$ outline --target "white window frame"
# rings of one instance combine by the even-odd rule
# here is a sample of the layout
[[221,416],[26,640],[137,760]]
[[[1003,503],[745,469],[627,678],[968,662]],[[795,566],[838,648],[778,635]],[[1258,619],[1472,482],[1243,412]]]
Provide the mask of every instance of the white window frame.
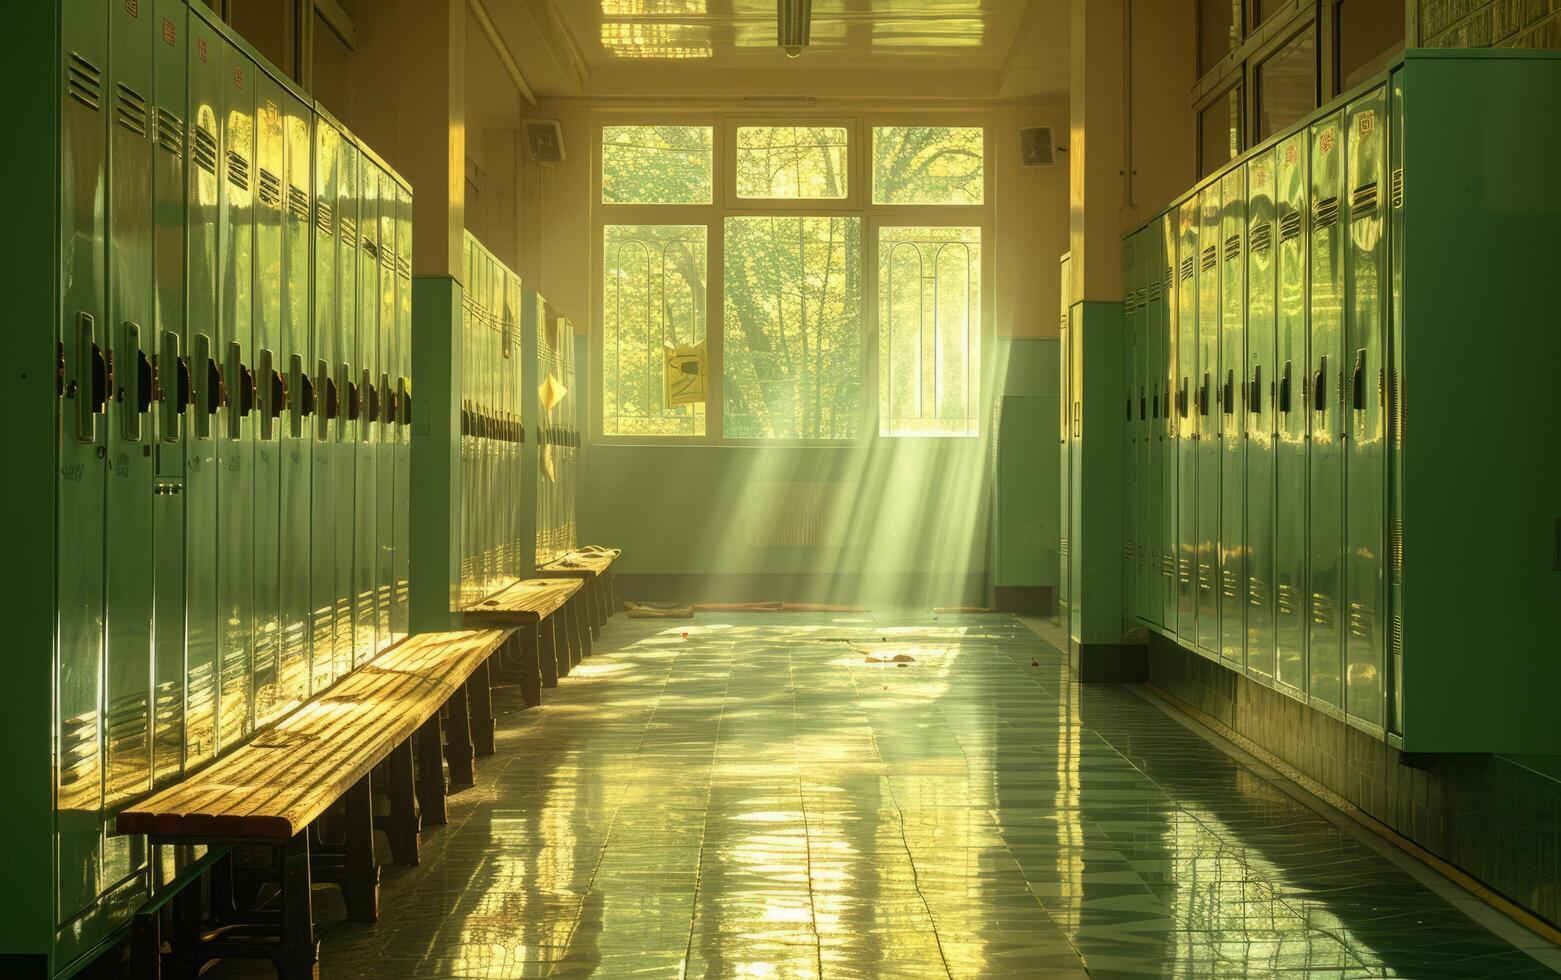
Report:
[[[977,109],[833,113],[815,118],[799,117],[796,112],[760,114],[749,111],[672,111],[598,110],[592,113],[590,201],[591,361],[589,389],[593,407],[590,441],[598,445],[859,448],[880,439],[946,442],[985,438],[988,433],[995,346],[993,213],[995,112]],[[789,217],[861,218],[861,418],[856,439],[737,438],[724,436],[724,219],[770,215]],[[703,225],[706,229],[706,343],[709,374],[704,436],[611,435],[604,433],[604,228],[609,225]],[[981,312],[976,434],[968,435],[924,434],[880,435],[878,265],[880,227],[963,226],[981,229]],[[871,141],[875,126],[978,127],[984,129],[984,184],[982,204],[872,205]],[[602,200],[602,128],[621,125],[712,125],[713,202],[709,204],[604,204]],[[735,160],[736,130],[739,125],[848,125],[848,197],[842,200],[736,198]]]

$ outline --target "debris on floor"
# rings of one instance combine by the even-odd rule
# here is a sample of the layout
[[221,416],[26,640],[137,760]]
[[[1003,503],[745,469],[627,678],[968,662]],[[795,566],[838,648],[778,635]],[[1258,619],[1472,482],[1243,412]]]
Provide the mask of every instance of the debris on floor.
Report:
[[656,602],[640,602],[625,600],[624,605],[630,618],[651,619],[690,619],[694,617],[694,606],[687,604]]

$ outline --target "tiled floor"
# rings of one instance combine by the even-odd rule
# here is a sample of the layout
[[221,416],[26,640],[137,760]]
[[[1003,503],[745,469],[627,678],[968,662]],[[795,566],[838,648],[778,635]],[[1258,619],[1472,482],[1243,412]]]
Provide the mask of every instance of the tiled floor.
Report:
[[1490,932],[1366,843],[1297,801],[1128,687],[1069,685],[1062,655],[1011,618],[758,615],[709,616],[684,624],[613,619],[594,655],[532,711],[505,697],[498,756],[480,762],[479,786],[451,798],[451,824],[428,835],[418,869],[386,868],[379,924],[348,924],[322,889],[322,977],[911,977],[1311,976],[1493,977],[1554,975],[1538,960]]

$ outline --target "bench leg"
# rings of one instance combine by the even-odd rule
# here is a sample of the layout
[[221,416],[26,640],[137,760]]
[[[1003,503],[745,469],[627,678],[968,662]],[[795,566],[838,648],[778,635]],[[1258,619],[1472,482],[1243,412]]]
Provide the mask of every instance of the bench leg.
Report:
[[606,581],[607,607],[606,613],[609,618],[617,612],[617,605],[615,585],[615,578],[610,571],[604,574]]
[[474,786],[474,755],[471,732],[471,720],[468,701],[467,686],[463,684],[456,689],[447,703],[448,721],[446,736],[445,756],[449,771],[450,786]]
[[417,800],[423,823],[427,825],[444,825],[447,821],[445,801],[447,789],[444,772],[442,727],[439,713],[435,712],[418,730],[416,751],[417,773]]
[[[528,707],[538,706],[541,702],[541,688],[547,681],[548,665],[541,662],[538,651],[537,626],[533,624],[520,627],[511,638],[517,652],[521,691],[524,705]],[[555,674],[549,686],[556,686],[557,679]]]
[[277,968],[280,980],[315,977],[317,960],[317,946],[312,917],[310,863],[308,829],[294,835],[286,844],[277,846],[281,867],[281,947]]
[[586,598],[586,607],[588,614],[590,635],[594,639],[599,638],[601,625],[604,621],[601,607],[600,576],[593,576],[584,579],[582,591]]
[[341,886],[349,918],[355,922],[372,923],[377,922],[380,875],[374,852],[374,822],[371,777],[365,774],[345,795],[345,850]]
[[552,658],[554,677],[561,678],[569,674],[571,666],[566,645],[562,642],[563,638],[559,634],[558,623],[564,617],[561,611],[549,617],[538,624],[539,654],[544,660]]
[[471,736],[474,753],[479,756],[489,756],[494,754],[495,724],[492,711],[490,670],[488,661],[484,661],[476,669],[464,686],[468,696]]
[[[540,687],[555,688],[558,683],[557,663],[551,649],[543,649],[540,640],[541,624],[533,624],[522,627],[516,634],[521,650],[522,665],[534,665],[538,676]],[[541,698],[539,689],[535,703],[540,704]],[[527,706],[533,703],[528,699]]]
[[575,664],[591,654],[591,637],[588,621],[588,613],[585,603],[585,596],[578,592],[570,602],[569,621],[576,647],[575,654]]
[[418,852],[420,823],[415,794],[412,740],[408,738],[395,748],[383,763],[389,808],[388,813],[374,818],[376,827],[386,833],[390,846],[392,859],[396,864],[409,867],[419,864]]
[[152,912],[137,912],[132,921],[130,944],[130,966],[133,976],[147,980],[162,980],[162,918],[164,912],[160,909]]

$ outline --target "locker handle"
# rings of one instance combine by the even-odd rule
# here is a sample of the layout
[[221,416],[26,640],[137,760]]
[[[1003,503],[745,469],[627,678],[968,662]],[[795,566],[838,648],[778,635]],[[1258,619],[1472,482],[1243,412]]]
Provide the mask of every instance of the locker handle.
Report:
[[1147,405],[1147,399],[1144,386],[1140,385],[1139,390],[1139,419],[1142,421],[1148,418]]
[[472,421],[470,409],[463,405],[460,414],[460,434],[463,436],[468,436],[472,434]]
[[1133,419],[1133,403],[1131,391],[1128,391],[1125,401],[1125,420],[1130,423]]
[[1262,397],[1261,364],[1253,366],[1253,373],[1249,389],[1248,406],[1250,414],[1261,415]]
[[1234,415],[1234,369],[1227,369],[1227,376],[1224,382],[1221,395],[1221,402],[1224,415]]
[[214,358],[207,357],[207,370],[205,400],[205,410],[208,415],[214,415],[226,400],[225,384],[221,370]]
[[1325,385],[1327,373],[1327,355],[1321,355],[1319,362],[1319,367],[1313,378],[1313,406],[1315,412],[1322,413],[1326,411]]
[[[127,321],[125,325],[126,330],[127,350],[134,347],[136,360],[131,378],[135,387],[132,401],[136,414],[145,414],[149,412],[153,399],[154,376],[151,361],[140,343],[140,329],[138,325]],[[139,438],[139,422],[134,425],[137,430],[132,437]]]
[[270,372],[270,379],[269,404],[267,408],[267,414],[274,419],[279,417],[288,403],[286,383],[281,373],[273,369]]
[[351,420],[357,420],[360,416],[360,397],[356,383],[350,380],[345,383],[346,389],[346,419]]
[[193,404],[192,372],[189,360],[183,357],[176,357],[175,362],[176,382],[175,380],[174,411],[182,411]]
[[1365,408],[1365,394],[1364,385],[1366,348],[1357,349],[1352,375],[1352,401],[1354,410],[1362,412]]
[[240,362],[239,367],[241,388],[240,397],[240,414],[247,417],[254,408],[257,388],[254,371]]
[[412,417],[410,394],[408,380],[402,376],[398,381],[399,402],[401,409],[399,423],[404,426],[411,424]]
[[1188,396],[1189,380],[1185,375],[1182,380],[1176,397],[1178,413],[1183,418],[1188,417],[1189,407],[1189,400]]
[[88,406],[91,414],[102,414],[106,410],[109,387],[109,373],[107,356],[102,348],[94,341],[90,341],[84,346],[88,359],[86,374],[90,377]]
[[1284,365],[1279,387],[1279,409],[1281,413],[1287,414],[1291,411],[1292,371],[1292,361],[1287,360]]
[[380,377],[380,385],[381,389],[380,402],[383,412],[380,418],[381,423],[388,425],[394,422],[397,410],[396,404],[388,373],[382,373]]
[[1208,399],[1211,381],[1210,372],[1204,372],[1198,395],[1198,404],[1200,416],[1208,417],[1209,411],[1209,406]]
[[1157,421],[1160,417],[1160,393],[1158,383],[1153,386],[1152,394],[1151,411],[1151,418]]
[[325,378],[325,416],[327,420],[334,420],[338,418],[340,413],[340,392],[335,378]]
[[367,402],[367,417],[370,422],[379,419],[380,410],[378,389],[373,383],[369,374],[365,370],[362,386]]
[[1163,391],[1163,410],[1162,414],[1164,418],[1171,419],[1171,397],[1170,384],[1168,380],[1167,388]]
[[308,374],[303,372],[300,364],[295,382],[300,393],[295,405],[299,418],[315,415],[316,410],[316,390],[313,378]]

